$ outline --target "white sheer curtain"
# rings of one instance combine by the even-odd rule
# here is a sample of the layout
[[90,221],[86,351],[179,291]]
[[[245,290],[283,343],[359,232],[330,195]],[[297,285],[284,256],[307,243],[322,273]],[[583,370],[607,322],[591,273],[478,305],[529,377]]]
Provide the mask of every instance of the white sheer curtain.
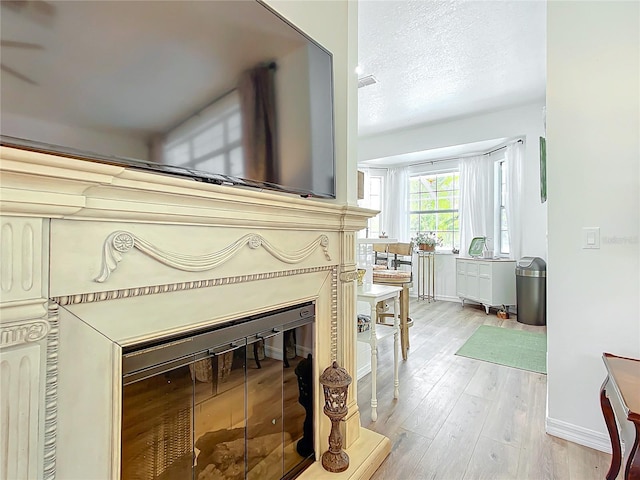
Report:
[[506,149],[505,160],[507,167],[506,190],[506,203],[507,227],[509,235],[510,253],[510,257],[517,260],[521,258],[522,254],[522,241],[523,237],[522,232],[523,225],[522,220],[523,177],[523,167],[524,147],[523,143],[518,142],[514,144],[508,145]]
[[383,210],[384,214],[384,230],[387,234],[389,238],[396,238],[400,242],[406,242],[410,241],[409,230],[408,199],[408,185],[409,179],[407,167],[400,167],[396,168],[390,168],[387,173],[386,187]]
[[460,236],[460,256],[467,256],[470,243],[473,238],[479,236],[489,237],[492,233],[493,217],[493,163],[488,155],[460,158],[459,174],[460,196],[459,214]]

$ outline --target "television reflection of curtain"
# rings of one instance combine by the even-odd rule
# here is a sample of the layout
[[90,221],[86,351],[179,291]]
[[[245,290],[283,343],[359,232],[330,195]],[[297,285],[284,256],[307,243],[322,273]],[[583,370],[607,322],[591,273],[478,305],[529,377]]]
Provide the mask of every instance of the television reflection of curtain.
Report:
[[486,154],[472,157],[461,158],[459,178],[460,192],[459,216],[460,220],[460,257],[468,256],[468,251],[472,238],[479,236],[488,237],[492,230],[491,221],[493,213],[492,204],[493,198],[492,191],[493,163]]
[[279,177],[277,155],[276,111],[275,96],[275,63],[261,65],[243,73],[238,84],[238,90],[240,99],[242,122],[242,139],[244,163],[244,178],[275,183],[279,183]]

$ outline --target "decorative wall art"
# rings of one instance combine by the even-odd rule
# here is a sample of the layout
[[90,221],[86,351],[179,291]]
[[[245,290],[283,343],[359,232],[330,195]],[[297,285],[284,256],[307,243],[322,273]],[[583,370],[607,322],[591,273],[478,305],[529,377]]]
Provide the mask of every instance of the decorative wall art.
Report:
[[540,137],[540,185],[541,203],[545,203],[547,199],[547,193],[546,170],[546,140],[544,137]]

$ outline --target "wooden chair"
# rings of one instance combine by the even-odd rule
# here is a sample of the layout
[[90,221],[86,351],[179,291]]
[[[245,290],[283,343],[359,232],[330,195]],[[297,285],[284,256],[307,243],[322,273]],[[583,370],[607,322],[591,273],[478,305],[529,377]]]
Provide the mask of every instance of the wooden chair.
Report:
[[374,266],[382,266],[389,267],[389,254],[388,250],[389,244],[385,243],[373,243],[374,259]]
[[[398,243],[388,244],[387,250],[388,256],[388,260],[393,264],[385,269],[373,269],[373,283],[376,284],[398,286],[402,287],[400,294],[400,315],[401,347],[403,360],[407,360],[407,354],[410,347],[409,334],[409,328],[411,321],[409,314],[409,290],[412,286],[412,270],[411,272],[413,249],[413,242],[407,243]],[[386,308],[382,305],[378,306],[380,313],[378,316],[384,323],[384,319],[392,315],[385,312]],[[401,265],[407,265],[410,267],[409,271],[401,270],[397,268]]]

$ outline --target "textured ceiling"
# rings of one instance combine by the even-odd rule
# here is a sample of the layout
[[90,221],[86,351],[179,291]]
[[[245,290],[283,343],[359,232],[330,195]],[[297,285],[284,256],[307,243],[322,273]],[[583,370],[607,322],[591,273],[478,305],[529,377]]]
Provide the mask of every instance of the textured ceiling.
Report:
[[359,89],[359,135],[364,136],[424,124],[434,123],[465,116],[500,109],[544,99],[546,78],[546,4],[545,0],[527,1],[512,1],[359,0],[359,64],[362,70],[359,76],[374,75],[379,83]]

